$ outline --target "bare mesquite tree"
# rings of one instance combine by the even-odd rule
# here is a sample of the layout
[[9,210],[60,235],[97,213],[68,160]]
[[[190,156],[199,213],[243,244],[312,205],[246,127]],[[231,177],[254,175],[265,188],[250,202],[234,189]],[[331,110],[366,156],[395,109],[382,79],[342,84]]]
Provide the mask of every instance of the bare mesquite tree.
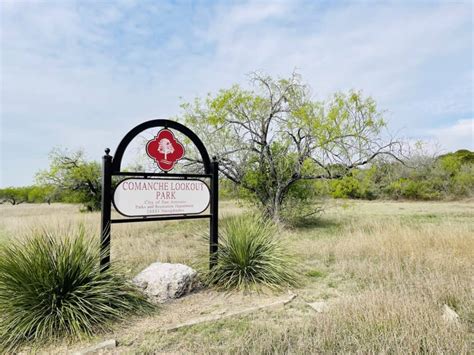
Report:
[[368,164],[375,159],[382,156],[398,159],[401,144],[383,133],[385,123],[372,98],[364,98],[360,92],[336,93],[327,102],[312,101],[308,86],[302,83],[301,77],[295,73],[287,79],[276,79],[256,73],[251,75],[251,82],[255,90],[245,90],[236,85],[213,96],[209,95],[204,99],[197,99],[192,103],[184,104],[184,119],[203,139],[213,155],[217,156],[222,174],[236,184],[252,193],[262,205],[269,216],[279,221],[285,201],[299,182],[311,179],[333,179],[340,178],[355,168]]

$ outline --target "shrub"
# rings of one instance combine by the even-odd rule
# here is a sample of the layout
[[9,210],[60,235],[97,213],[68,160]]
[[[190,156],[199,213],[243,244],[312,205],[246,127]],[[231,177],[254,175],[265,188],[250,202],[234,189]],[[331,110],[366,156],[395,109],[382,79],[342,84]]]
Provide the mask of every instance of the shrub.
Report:
[[0,246],[0,349],[13,349],[22,342],[33,340],[50,340],[61,337],[71,337],[75,338],[90,335],[97,331],[108,329],[112,321],[121,319],[127,314],[152,308],[143,295],[129,283],[123,274],[113,268],[101,272],[99,268],[99,251],[98,244],[85,237],[84,227],[72,234],[59,239],[60,235],[42,230],[33,232],[22,242],[18,241]]
[[278,237],[278,228],[272,221],[264,219],[260,216],[239,216],[224,220],[219,235],[218,263],[213,269],[207,272],[205,278],[208,284],[224,290],[237,289],[258,289],[262,287],[267,287],[273,289],[278,289],[284,286],[289,286],[297,284],[296,274],[293,270],[294,263],[292,257],[288,254],[282,242]]
[[469,197],[474,195],[474,164],[466,165],[462,166],[460,170],[457,174],[452,180],[451,187],[451,191],[453,195],[460,197]]
[[284,202],[282,206],[281,216],[281,220],[285,226],[299,228],[313,225],[318,223],[320,217],[324,210],[324,201],[322,200],[311,199],[303,200],[289,196]]
[[377,178],[377,171],[375,166],[373,166],[369,169],[361,170],[353,170],[350,175],[347,175],[340,179],[331,181],[330,183],[331,195],[334,198],[338,198],[365,199],[372,200],[378,197],[378,188],[374,180]]
[[438,199],[442,196],[434,181],[419,180],[415,180],[405,179],[402,178],[398,180],[393,182],[386,188],[386,192],[392,196],[392,198],[403,198],[417,200],[433,200]]
[[285,225],[295,227],[302,226],[313,223],[320,215],[323,210],[323,202],[321,199],[321,190],[316,187],[315,182],[311,180],[302,180],[304,181],[299,181],[292,185],[287,196],[282,202],[280,214],[281,220]]
[[351,176],[346,176],[339,180],[334,180],[331,185],[332,189],[331,195],[335,198],[359,198],[360,184],[358,180]]

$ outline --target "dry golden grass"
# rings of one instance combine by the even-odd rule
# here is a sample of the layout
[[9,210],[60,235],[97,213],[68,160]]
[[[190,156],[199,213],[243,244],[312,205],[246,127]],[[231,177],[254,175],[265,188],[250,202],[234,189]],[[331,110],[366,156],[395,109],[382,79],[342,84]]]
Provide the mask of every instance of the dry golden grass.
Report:
[[[193,317],[203,312],[218,313],[230,307],[237,308],[271,299],[273,295],[234,295],[227,298],[215,292],[205,291],[164,306],[160,313],[122,325],[112,334],[105,334],[98,338],[116,337],[123,352],[270,353],[449,353],[456,354],[472,352],[474,316],[473,284],[474,236],[474,202],[340,202],[330,201],[325,213],[319,219],[298,228],[282,231],[291,251],[300,259],[299,269],[305,285],[294,291],[299,295],[293,303],[280,310],[262,311],[250,315],[192,327],[172,333],[163,332],[162,327],[186,316]],[[188,221],[116,225],[112,231],[112,260],[121,262],[134,274],[155,260],[192,264],[208,251],[207,243],[197,235],[199,230],[207,230],[208,224],[203,221]],[[79,214],[75,205],[22,205],[18,206],[0,206],[0,242],[20,237],[26,229],[40,225],[56,228],[69,224],[84,223],[91,232],[99,235],[99,214]],[[446,324],[441,315],[443,304],[447,304],[460,315],[460,324]],[[325,299],[330,309],[325,313],[316,313],[305,303]],[[222,215],[240,213],[241,209],[231,202],[223,202]],[[61,353],[78,345],[55,345],[50,350]]]

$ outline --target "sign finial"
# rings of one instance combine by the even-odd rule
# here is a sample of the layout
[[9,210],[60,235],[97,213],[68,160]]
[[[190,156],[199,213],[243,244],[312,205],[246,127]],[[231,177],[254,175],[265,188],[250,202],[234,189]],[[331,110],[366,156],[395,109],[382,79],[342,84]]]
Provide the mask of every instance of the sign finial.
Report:
[[105,148],[105,150],[104,150],[107,156],[109,155],[110,151],[110,149],[109,148]]

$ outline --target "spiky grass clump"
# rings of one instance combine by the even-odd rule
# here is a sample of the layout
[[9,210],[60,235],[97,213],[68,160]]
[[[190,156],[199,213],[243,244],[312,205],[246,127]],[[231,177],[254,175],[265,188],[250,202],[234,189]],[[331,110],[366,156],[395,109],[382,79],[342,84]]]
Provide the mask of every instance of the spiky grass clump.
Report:
[[147,309],[151,307],[142,294],[129,283],[124,275],[113,268],[100,272],[99,267],[99,249],[97,243],[86,237],[84,228],[80,227],[73,235],[60,236],[44,230],[33,232],[23,241],[0,246],[0,348],[12,349],[24,341],[37,340],[42,341],[66,337],[76,338],[91,335],[95,332],[108,329],[112,321],[118,320],[131,313]]
[[278,227],[271,221],[260,216],[244,216],[232,217],[223,221],[219,234],[218,261],[216,266],[206,274],[207,283],[223,290],[240,289],[247,290],[265,287],[276,289],[286,286],[297,285],[297,280],[293,259],[288,253],[281,240],[278,236]]

